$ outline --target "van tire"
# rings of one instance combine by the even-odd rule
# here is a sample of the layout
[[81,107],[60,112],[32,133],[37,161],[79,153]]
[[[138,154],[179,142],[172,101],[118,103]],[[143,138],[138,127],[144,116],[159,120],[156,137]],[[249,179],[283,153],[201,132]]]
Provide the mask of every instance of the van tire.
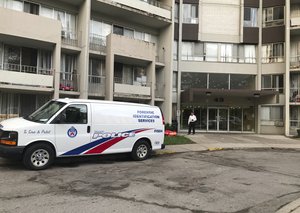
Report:
[[145,160],[149,157],[151,150],[150,146],[148,142],[144,140],[140,140],[136,142],[132,150],[131,155],[132,158],[137,161],[141,161]]
[[48,168],[53,162],[55,153],[53,149],[50,145],[43,143],[37,143],[39,144],[35,144],[26,149],[24,154],[23,157],[23,163],[26,168],[32,170],[42,170]]

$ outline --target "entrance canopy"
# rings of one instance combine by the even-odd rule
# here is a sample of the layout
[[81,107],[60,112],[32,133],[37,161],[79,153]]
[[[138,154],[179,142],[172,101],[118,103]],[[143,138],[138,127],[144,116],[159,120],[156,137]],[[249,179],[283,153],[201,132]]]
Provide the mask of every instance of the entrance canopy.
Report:
[[278,91],[268,90],[248,90],[230,89],[232,90],[224,89],[207,89],[195,88],[191,88],[187,90],[186,90],[181,93],[181,102],[184,103],[191,103],[199,100],[205,98],[203,97],[227,98],[225,97],[244,98],[255,98],[255,99],[260,101],[260,103],[265,101],[263,101],[263,100],[268,97],[269,98],[278,94],[280,93]]

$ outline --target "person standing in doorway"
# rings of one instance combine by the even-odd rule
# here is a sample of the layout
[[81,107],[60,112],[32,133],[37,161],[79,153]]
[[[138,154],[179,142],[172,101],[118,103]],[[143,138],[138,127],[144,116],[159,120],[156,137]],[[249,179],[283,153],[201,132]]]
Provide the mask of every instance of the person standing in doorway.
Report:
[[191,130],[193,130],[193,134],[195,134],[195,126],[197,119],[197,118],[192,111],[191,113],[188,120],[188,125],[189,127],[188,134],[191,134]]

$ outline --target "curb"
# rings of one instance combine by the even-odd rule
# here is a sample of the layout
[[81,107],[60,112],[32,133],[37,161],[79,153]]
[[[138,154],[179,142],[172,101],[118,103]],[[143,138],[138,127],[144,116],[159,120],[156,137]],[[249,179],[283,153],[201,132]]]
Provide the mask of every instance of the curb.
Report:
[[300,198],[284,206],[280,209],[277,211],[275,212],[278,213],[299,213],[300,211]]

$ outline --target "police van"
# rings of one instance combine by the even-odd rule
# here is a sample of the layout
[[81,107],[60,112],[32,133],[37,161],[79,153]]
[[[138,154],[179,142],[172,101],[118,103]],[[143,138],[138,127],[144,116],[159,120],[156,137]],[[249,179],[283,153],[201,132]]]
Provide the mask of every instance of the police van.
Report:
[[105,101],[74,99],[57,99],[50,101],[34,112],[30,115],[22,118],[16,118],[5,120],[0,123],[0,156],[7,157],[15,156],[20,158],[28,169],[39,170],[49,167],[57,157],[82,156],[130,152],[133,159],[138,160],[144,160],[148,158],[152,150],[164,149],[164,121],[162,113],[158,107],[149,105],[129,103]]

